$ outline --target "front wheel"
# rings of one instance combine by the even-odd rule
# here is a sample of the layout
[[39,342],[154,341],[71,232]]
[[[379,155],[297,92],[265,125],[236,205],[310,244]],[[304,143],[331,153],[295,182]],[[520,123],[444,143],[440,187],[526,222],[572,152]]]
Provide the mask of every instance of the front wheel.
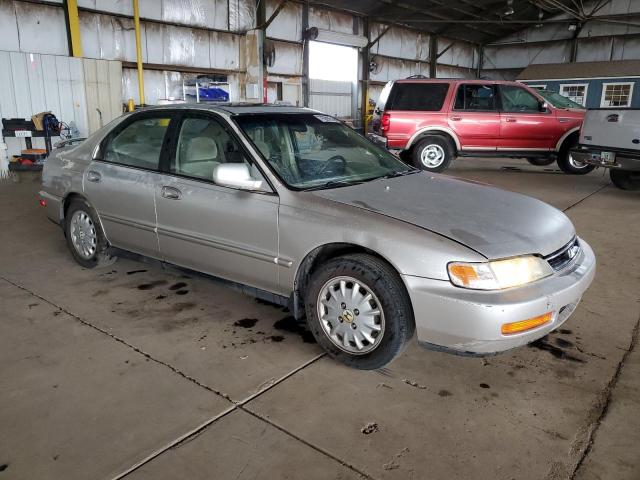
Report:
[[306,293],[306,312],[308,325],[316,340],[332,357],[349,366],[360,369],[374,369],[383,367],[400,354],[414,334],[415,326],[410,301],[400,277],[389,265],[375,257],[363,253],[334,258],[321,266],[313,275]]
[[449,166],[454,156],[454,150],[450,142],[445,138],[441,136],[428,136],[420,140],[418,144],[413,148],[412,155],[413,164],[420,169],[433,172],[442,172]]
[[613,184],[617,187],[624,190],[640,190],[640,172],[636,171],[627,171],[623,170],[611,169],[610,172],[610,178]]
[[578,138],[574,137],[572,140],[565,141],[558,154],[557,163],[558,166],[564,173],[578,175],[582,175],[587,174],[594,170],[595,166],[581,162],[574,158],[570,151],[578,144]]
[[531,157],[526,159],[531,165],[538,166],[546,166],[551,164],[554,162],[554,158],[550,157]]

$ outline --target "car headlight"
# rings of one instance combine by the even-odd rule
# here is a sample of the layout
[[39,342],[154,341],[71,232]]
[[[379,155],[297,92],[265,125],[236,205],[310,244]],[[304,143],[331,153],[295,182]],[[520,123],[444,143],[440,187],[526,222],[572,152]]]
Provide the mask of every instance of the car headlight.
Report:
[[470,289],[485,290],[498,290],[523,285],[550,276],[553,271],[548,262],[541,258],[533,255],[528,255],[508,259],[476,263],[452,262],[448,264],[448,271],[451,282],[457,286]]

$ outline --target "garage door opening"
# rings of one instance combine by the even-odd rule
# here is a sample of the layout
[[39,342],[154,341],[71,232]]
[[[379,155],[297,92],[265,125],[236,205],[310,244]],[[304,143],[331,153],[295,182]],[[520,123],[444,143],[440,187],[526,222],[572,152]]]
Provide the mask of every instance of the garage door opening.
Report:
[[353,118],[357,107],[354,103],[356,96],[358,55],[357,49],[352,47],[318,42],[309,42],[309,65],[310,87],[309,97],[310,107],[344,119]]

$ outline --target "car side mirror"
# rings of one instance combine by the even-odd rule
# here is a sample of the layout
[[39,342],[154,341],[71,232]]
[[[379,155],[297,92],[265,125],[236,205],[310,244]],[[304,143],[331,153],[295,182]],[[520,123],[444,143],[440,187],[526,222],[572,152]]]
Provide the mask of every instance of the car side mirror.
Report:
[[223,163],[215,166],[213,172],[213,181],[218,185],[226,187],[243,189],[248,190],[263,190],[263,181],[252,178],[249,166],[244,163]]
[[545,112],[549,110],[549,104],[546,102],[540,102],[539,105],[539,111],[541,112]]

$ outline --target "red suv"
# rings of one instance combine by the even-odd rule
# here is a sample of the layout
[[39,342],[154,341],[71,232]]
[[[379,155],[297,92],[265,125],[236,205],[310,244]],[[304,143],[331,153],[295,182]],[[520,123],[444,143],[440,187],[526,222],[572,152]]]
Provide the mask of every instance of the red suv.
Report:
[[422,169],[437,172],[443,171],[456,156],[525,158],[534,165],[547,165],[555,161],[564,172],[574,174],[586,174],[594,168],[571,157],[570,151],[577,143],[585,111],[583,107],[553,92],[536,90],[517,82],[457,79],[426,79],[411,77],[407,79],[388,82],[381,93],[371,124],[369,138],[391,150],[400,150],[400,157]]

